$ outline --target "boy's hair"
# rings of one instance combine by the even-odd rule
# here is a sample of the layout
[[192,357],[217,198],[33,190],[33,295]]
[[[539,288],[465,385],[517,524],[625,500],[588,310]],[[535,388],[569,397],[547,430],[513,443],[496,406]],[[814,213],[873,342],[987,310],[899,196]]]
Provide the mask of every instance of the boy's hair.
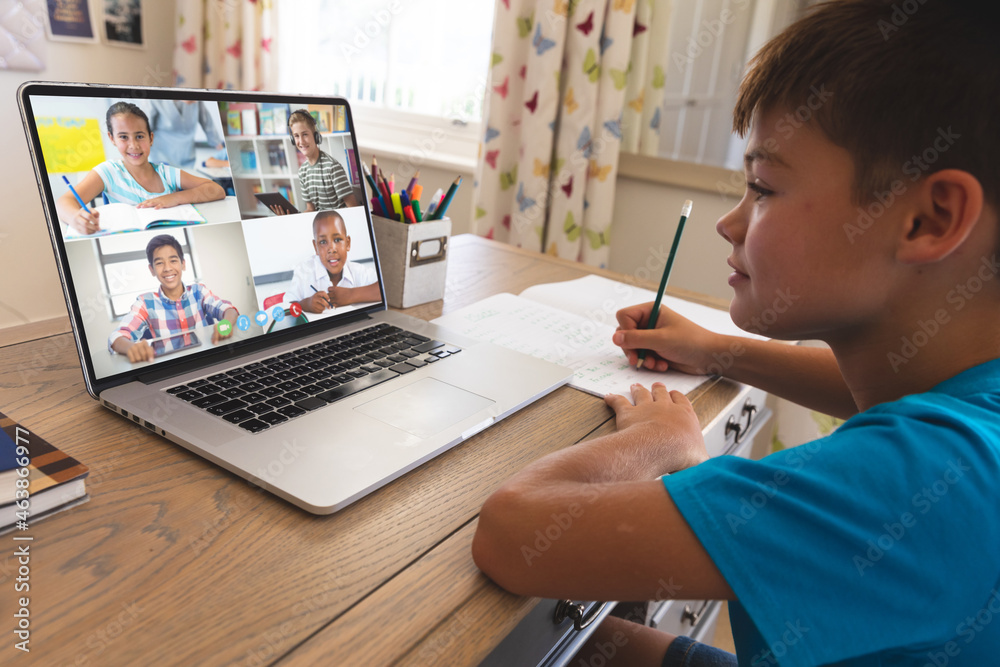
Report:
[[293,124],[297,122],[303,122],[307,124],[313,132],[317,132],[317,123],[315,118],[305,109],[297,109],[290,114],[288,121],[288,127],[290,132]]
[[333,210],[322,210],[315,215],[313,221],[313,236],[315,239],[319,223],[328,218],[334,218],[339,220],[344,229],[345,235],[346,237],[346,223],[340,214]]
[[146,113],[139,107],[131,102],[120,101],[111,105],[108,109],[106,115],[106,123],[109,134],[113,134],[113,130],[111,120],[113,116],[126,114],[136,116],[140,118],[145,122],[148,134],[152,134],[148,117]]
[[176,251],[181,261],[184,262],[184,255],[182,247],[175,237],[167,234],[162,234],[154,237],[149,241],[146,247],[146,253],[149,265],[153,266],[153,256],[155,251],[160,248],[168,245],[173,247]]
[[1000,134],[991,128],[1000,94],[1000,51],[997,47],[996,8],[982,0],[832,0],[817,7],[763,47],[753,59],[741,85],[734,113],[733,131],[745,137],[755,119],[770,111],[788,111],[774,128],[787,139],[801,125],[812,120],[831,141],[851,153],[855,168],[855,202],[866,203],[889,190],[897,179],[904,185],[936,171],[952,168],[967,171],[979,180],[988,202],[996,206],[1000,176]]

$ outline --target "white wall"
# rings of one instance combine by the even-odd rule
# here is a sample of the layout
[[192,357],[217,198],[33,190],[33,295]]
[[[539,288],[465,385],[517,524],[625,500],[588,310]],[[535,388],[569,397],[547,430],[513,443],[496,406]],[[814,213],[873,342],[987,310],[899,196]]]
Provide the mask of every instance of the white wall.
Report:
[[95,82],[122,84],[169,85],[173,66],[175,2],[166,0],[143,2],[146,46],[139,50],[95,44],[47,42],[46,69],[40,72],[0,71],[0,124],[8,130],[3,159],[0,163],[0,199],[7,205],[0,223],[0,328],[44,320],[65,315],[66,309],[34,175],[16,101],[16,90],[22,82],[33,80]]
[[732,248],[715,230],[716,221],[738,203],[737,198],[704,191],[665,185],[623,177],[617,179],[617,188],[611,237],[612,241],[609,269],[658,283],[667,259],[684,201],[690,198],[694,204],[692,214],[686,224],[670,279],[670,286],[684,289],[728,300],[732,299],[732,290],[726,282],[731,271],[726,262]]

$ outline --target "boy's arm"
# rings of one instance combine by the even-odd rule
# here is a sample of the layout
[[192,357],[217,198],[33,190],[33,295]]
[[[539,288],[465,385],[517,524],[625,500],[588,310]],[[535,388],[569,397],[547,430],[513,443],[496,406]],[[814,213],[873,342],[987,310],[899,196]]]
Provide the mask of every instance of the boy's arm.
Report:
[[380,301],[381,297],[379,284],[377,281],[372,284],[354,288],[345,287],[331,286],[328,291],[329,292],[331,304],[335,306],[341,306],[359,303],[375,302]]
[[358,200],[353,191],[352,191],[342,199],[344,207],[350,207],[359,206],[360,204]]
[[681,596],[693,598],[731,599],[734,595],[657,477],[695,464],[708,458],[697,417],[689,401],[680,392],[668,392],[662,384],[655,383],[651,392],[637,385],[633,388],[634,406],[623,396],[610,396],[606,399],[616,412],[619,431],[549,455],[516,474],[487,499],[481,511],[472,549],[476,565],[501,586],[521,595],[596,600],[655,599]]
[[754,386],[808,408],[845,419],[857,413],[857,407],[848,389],[832,351],[826,348],[813,348],[713,333],[695,324],[666,307],[662,307],[655,330],[644,329],[652,308],[651,302],[623,309],[618,312],[619,329],[612,340],[625,351],[631,365],[637,363],[637,350],[644,349],[651,351],[645,358],[644,368],[662,372],[671,369],[694,374],[718,374],[736,381]]
[[117,353],[127,357],[130,362],[134,363],[142,361],[152,361],[155,356],[153,349],[146,340],[141,340],[133,342],[125,338],[117,338],[112,345],[112,349]]
[[109,335],[109,347],[113,352],[127,357],[130,362],[151,361],[155,356],[152,348],[143,337],[149,329],[147,312],[144,304],[140,296],[133,304],[128,314],[123,317],[118,328]]
[[190,203],[199,203],[219,200],[225,198],[225,190],[219,184],[212,180],[195,176],[181,169],[180,178],[181,190],[176,192],[152,198],[138,204],[137,208],[155,208],[160,209]]

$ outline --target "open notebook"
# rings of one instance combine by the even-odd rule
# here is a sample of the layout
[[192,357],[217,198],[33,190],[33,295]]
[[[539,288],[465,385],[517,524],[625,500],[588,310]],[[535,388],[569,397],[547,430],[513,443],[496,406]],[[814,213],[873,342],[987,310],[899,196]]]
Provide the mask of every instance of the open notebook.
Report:
[[[204,223],[205,219],[192,204],[185,204],[161,209],[151,208],[139,208],[133,205],[124,203],[111,203],[94,208],[100,215],[101,232],[95,236],[137,231],[162,227]],[[87,238],[89,237],[67,230],[67,238]]]
[[[529,287],[518,296],[507,293],[498,294],[438,318],[435,323],[473,337],[569,367],[575,372],[570,385],[599,397],[611,392],[629,395],[632,383],[648,385],[655,381],[664,382],[669,389],[688,392],[702,383],[708,376],[695,376],[677,372],[658,373],[629,367],[621,349],[610,340],[617,327],[616,311],[627,306],[655,300],[655,292],[598,276],[592,275],[575,280]],[[718,333],[763,339],[740,329],[732,322],[728,312],[693,303],[665,295],[661,304],[704,327]]]

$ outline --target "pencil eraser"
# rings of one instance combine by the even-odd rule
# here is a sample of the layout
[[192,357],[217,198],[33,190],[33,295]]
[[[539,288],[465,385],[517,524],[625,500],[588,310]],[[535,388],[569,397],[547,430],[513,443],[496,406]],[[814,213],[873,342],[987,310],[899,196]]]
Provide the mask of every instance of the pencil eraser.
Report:
[[690,216],[693,206],[693,200],[686,200],[682,208],[681,216],[686,217]]

